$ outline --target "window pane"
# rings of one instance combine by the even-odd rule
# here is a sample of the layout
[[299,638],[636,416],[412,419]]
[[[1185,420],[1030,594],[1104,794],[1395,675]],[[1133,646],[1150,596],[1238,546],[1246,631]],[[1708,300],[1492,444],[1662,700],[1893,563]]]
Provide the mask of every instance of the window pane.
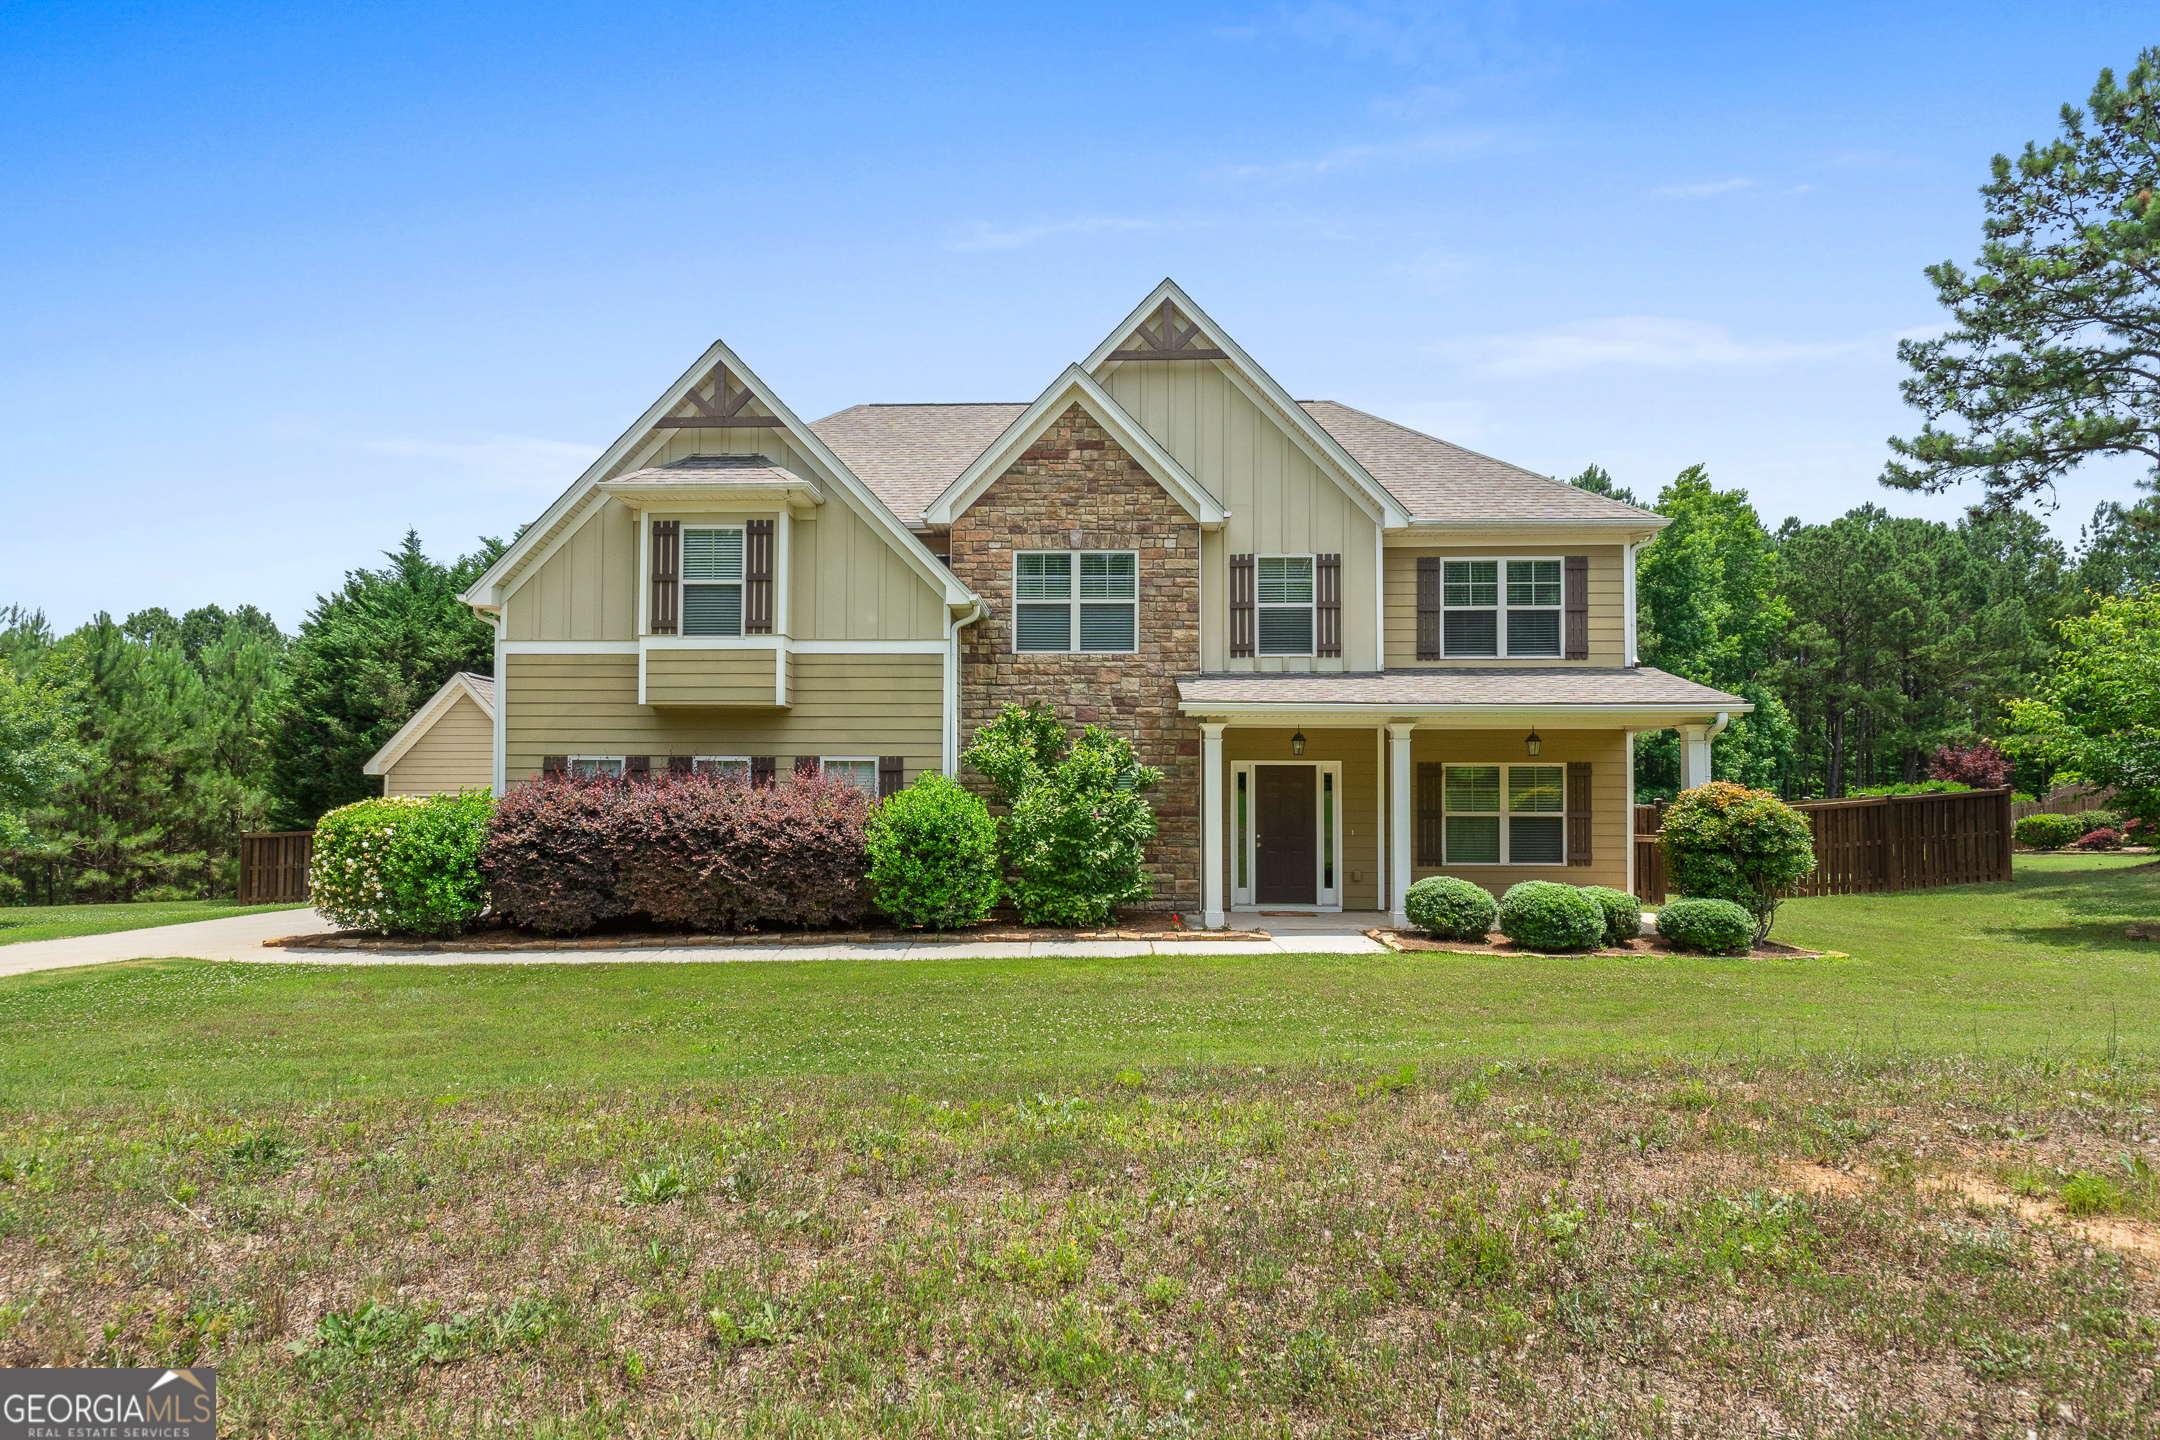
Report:
[[1334,822],[1334,784],[1335,776],[1331,773],[1324,773],[1322,779],[1322,804],[1321,827],[1323,865],[1323,888],[1331,890],[1335,888],[1335,862],[1333,838]]
[[876,796],[878,788],[878,766],[876,760],[825,760],[820,763],[826,775],[831,778],[851,781],[870,795]]
[[1500,858],[1499,837],[1499,818],[1495,816],[1450,816],[1445,817],[1445,863],[1452,864],[1498,863]]
[[682,576],[685,581],[740,581],[743,577],[743,531],[739,529],[687,528],[682,531]]
[[1022,604],[1017,607],[1016,624],[1016,649],[1025,652],[1061,652],[1071,649],[1070,604]]
[[1446,656],[1493,656],[1497,654],[1497,625],[1495,612],[1490,611],[1461,610],[1443,612],[1443,649]]
[[1556,560],[1510,561],[1508,568],[1508,601],[1509,605],[1536,606],[1561,604],[1561,563]]
[[1260,557],[1257,561],[1257,598],[1260,603],[1308,604],[1313,598],[1311,561],[1309,557]]
[[1135,606],[1130,603],[1091,603],[1081,605],[1080,632],[1080,648],[1084,651],[1130,651],[1135,649]]
[[693,760],[693,773],[717,775],[746,776],[748,771],[748,761],[744,759],[719,759],[708,757],[699,757]]
[[1564,821],[1558,817],[1510,818],[1509,847],[1510,862],[1516,864],[1559,864],[1564,862]]
[[1258,652],[1263,655],[1308,655],[1312,648],[1312,609],[1302,606],[1261,607],[1258,612]]
[[1492,606],[1498,603],[1498,561],[1445,561],[1443,605],[1448,606]]
[[1241,889],[1248,885],[1247,870],[1247,782],[1248,772],[1241,771],[1236,774],[1236,834],[1234,848],[1236,863],[1236,886]]
[[1131,553],[1090,553],[1081,555],[1081,597],[1092,599],[1136,599],[1136,556]]
[[1509,766],[1508,779],[1509,810],[1516,812],[1535,812],[1559,814],[1564,812],[1565,766]]
[[571,774],[582,776],[594,776],[617,777],[621,775],[624,761],[618,759],[573,759],[570,763]]
[[1067,599],[1071,593],[1071,556],[1063,553],[1021,552],[1017,556],[1016,583],[1016,599]]
[[686,584],[683,588],[684,603],[683,634],[690,635],[732,636],[741,634],[741,585]]
[[1496,766],[1447,766],[1445,770],[1444,809],[1448,811],[1482,811],[1497,812],[1500,808],[1500,768]]
[[1511,656],[1556,657],[1561,655],[1560,632],[1560,612],[1556,610],[1509,610],[1507,619],[1508,651]]

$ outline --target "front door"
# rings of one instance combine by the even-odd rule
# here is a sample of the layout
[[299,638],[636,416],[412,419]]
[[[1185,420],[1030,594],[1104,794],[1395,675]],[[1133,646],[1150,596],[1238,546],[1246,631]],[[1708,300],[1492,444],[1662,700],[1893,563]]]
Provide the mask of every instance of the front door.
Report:
[[1309,905],[1318,903],[1314,766],[1306,765],[1260,765],[1255,767],[1255,799],[1256,903]]

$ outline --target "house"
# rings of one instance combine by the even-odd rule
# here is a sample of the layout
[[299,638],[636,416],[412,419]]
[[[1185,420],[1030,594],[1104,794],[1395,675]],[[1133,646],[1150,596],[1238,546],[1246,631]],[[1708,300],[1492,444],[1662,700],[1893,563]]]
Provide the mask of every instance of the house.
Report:
[[365,774],[382,776],[384,796],[419,795],[491,787],[495,780],[495,681],[490,677],[460,672],[445,682],[362,768]]
[[1687,784],[1707,779],[1710,740],[1746,703],[1635,663],[1635,555],[1665,520],[1331,401],[1296,401],[1176,285],[1167,280],[1030,402],[860,405],[807,424],[725,343],[703,354],[475,583],[464,598],[497,629],[492,781],[498,790],[549,770],[589,773],[826,768],[886,791],[930,770],[956,774],[966,737],[1007,703],[1050,704],[1069,722],[1114,726],[1157,768],[1156,902],[1223,924],[1229,911],[1400,911],[1406,887],[1424,874],[1460,874],[1496,890],[1533,876],[1624,887],[1630,884],[1632,735],[1680,729]]

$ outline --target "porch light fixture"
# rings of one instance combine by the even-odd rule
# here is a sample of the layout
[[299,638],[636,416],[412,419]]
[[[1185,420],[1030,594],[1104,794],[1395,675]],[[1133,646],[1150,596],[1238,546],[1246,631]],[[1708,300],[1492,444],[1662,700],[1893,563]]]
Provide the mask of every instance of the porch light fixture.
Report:
[[1293,756],[1303,756],[1306,746],[1306,739],[1301,730],[1293,734],[1291,745]]
[[1540,754],[1542,742],[1540,737],[1533,727],[1525,742],[1527,754],[1533,758]]

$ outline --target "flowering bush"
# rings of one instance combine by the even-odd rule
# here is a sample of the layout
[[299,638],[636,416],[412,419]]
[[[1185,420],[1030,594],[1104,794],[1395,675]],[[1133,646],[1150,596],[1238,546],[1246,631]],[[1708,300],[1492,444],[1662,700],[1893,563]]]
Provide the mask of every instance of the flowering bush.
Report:
[[1663,816],[1662,838],[1672,888],[1690,897],[1730,900],[1755,916],[1755,942],[1767,937],[1783,892],[1810,873],[1815,865],[1811,830],[1805,817],[1774,795],[1728,782],[1714,782],[1683,792]]
[[997,827],[982,800],[946,776],[928,772],[908,787],[880,802],[868,823],[869,878],[877,907],[899,924],[944,929],[968,925],[985,918],[1000,896],[1001,878]]
[[310,872],[311,898],[317,911],[344,927],[433,936],[454,936],[488,906],[488,890],[477,861],[486,837],[492,802],[486,792],[463,792],[453,795],[383,797],[348,804],[321,817],[315,832]]
[[1974,789],[1997,789],[2009,786],[2012,767],[2011,757],[1991,741],[1982,740],[1970,746],[1944,745],[1936,751],[1930,763],[1930,774],[1934,779],[1958,782]]

